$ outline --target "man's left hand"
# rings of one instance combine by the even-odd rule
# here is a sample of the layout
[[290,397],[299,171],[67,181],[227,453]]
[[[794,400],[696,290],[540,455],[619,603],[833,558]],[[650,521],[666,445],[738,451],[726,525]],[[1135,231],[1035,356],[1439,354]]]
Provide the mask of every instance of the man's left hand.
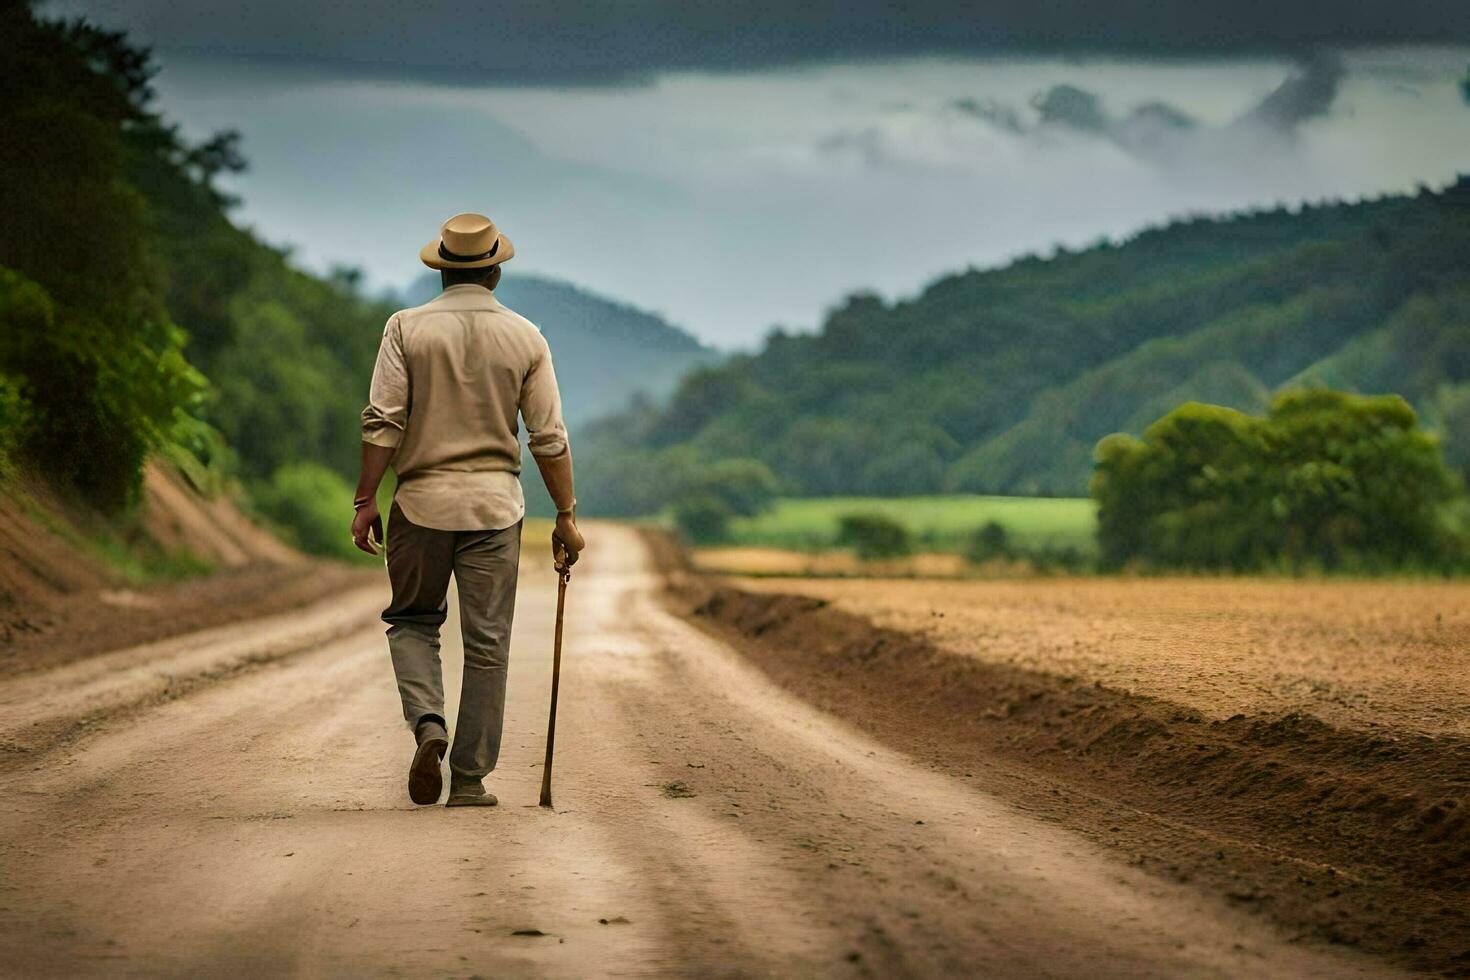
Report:
[[357,508],[351,527],[353,542],[358,549],[375,556],[380,555],[384,537],[383,525],[376,501],[370,499]]
[[552,536],[552,549],[554,561],[559,565],[564,561],[566,568],[575,564],[581,552],[585,547],[585,540],[577,526],[574,513],[558,513]]

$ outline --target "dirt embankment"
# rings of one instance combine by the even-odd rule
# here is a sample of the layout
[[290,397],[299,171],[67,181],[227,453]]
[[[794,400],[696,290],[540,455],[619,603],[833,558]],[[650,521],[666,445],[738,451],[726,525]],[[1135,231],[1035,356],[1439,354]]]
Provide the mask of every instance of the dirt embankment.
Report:
[[62,500],[36,480],[12,484],[0,498],[0,677],[60,665],[86,657],[200,629],[290,610],[363,582],[369,571],[309,560],[249,521],[228,498],[203,496],[167,464],[154,462],[145,471],[144,500],[124,533],[113,532],[112,541],[165,555],[180,553],[216,569],[212,575],[136,586],[86,544],[104,518]]
[[1189,704],[1139,693],[1095,680],[965,656],[912,632],[883,628],[820,597],[744,590],[681,572],[674,576],[673,600],[695,620],[733,640],[751,661],[785,687],[886,742],[960,776],[980,778],[998,795],[1120,849],[1131,863],[1173,879],[1193,881],[1287,927],[1290,933],[1363,948],[1424,969],[1470,976],[1470,740],[1457,736],[1339,727],[1305,713],[1261,711],[1214,717]]

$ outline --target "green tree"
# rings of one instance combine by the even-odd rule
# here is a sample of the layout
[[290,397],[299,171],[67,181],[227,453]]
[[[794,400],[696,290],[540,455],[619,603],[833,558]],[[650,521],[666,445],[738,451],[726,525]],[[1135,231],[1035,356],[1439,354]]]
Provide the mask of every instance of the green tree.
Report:
[[[672,505],[675,522],[689,538],[703,544],[725,539],[731,519],[738,516],[752,516],[769,508],[776,497],[776,480],[765,465],[753,459],[730,459],[707,463],[691,463],[682,459],[683,467],[671,467],[661,475],[673,489]],[[680,459],[671,454],[671,461]]]
[[839,520],[838,543],[853,548],[858,557],[865,560],[894,558],[909,554],[912,550],[911,534],[906,526],[882,513],[844,515]]
[[146,453],[168,441],[191,439],[206,382],[184,357],[185,335],[166,310],[147,220],[147,201],[130,179],[132,162],[142,155],[175,153],[180,145],[148,110],[147,59],[116,35],[81,26],[36,22],[26,4],[6,4],[0,14],[0,54],[7,66],[0,87],[0,213],[1,316],[5,317],[6,343],[0,350],[0,371],[17,380],[31,409],[20,449],[27,461],[102,507],[118,508],[136,496]]
[[972,534],[967,544],[965,553],[968,560],[978,563],[997,558],[1009,557],[1011,553],[1009,535],[1005,526],[999,522],[991,520]]
[[1436,393],[1434,406],[1447,462],[1459,472],[1462,480],[1470,482],[1470,383],[1442,386]]
[[759,461],[751,459],[727,459],[705,464],[692,469],[682,476],[680,496],[707,497],[718,501],[734,516],[752,516],[769,508],[774,501],[776,493],[776,481],[768,468]]
[[258,510],[281,528],[296,546],[309,553],[351,559],[366,557],[351,542],[345,531],[344,514],[351,514],[353,489],[333,470],[315,462],[296,462],[278,468],[269,480],[253,489],[252,500]]
[[732,513],[727,503],[713,495],[690,495],[677,500],[673,506],[673,517],[676,525],[685,538],[697,544],[712,544],[725,540],[728,536],[728,528]]
[[1460,487],[1432,437],[1419,429],[1414,411],[1398,396],[1363,397],[1327,390],[1301,390],[1278,395],[1265,419],[1198,402],[1185,404],[1148,427],[1141,439],[1117,434],[1099,442],[1092,492],[1099,505],[1099,543],[1104,559],[1114,564],[1137,559],[1162,566],[1252,570],[1273,567],[1365,568],[1440,563],[1457,557],[1445,516]]

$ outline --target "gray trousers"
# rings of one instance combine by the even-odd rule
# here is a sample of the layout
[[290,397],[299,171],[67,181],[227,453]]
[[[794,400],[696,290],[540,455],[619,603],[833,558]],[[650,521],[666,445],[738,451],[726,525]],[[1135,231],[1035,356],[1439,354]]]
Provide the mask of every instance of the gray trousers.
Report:
[[490,531],[447,531],[421,527],[409,521],[395,502],[390,514],[387,538],[387,563],[393,596],[383,616],[405,719],[412,729],[425,714],[446,717],[440,656],[440,628],[446,619],[448,582],[452,573],[457,584],[464,653],[464,670],[459,708],[449,760],[452,773],[478,778],[495,769],[501,744],[509,648],[518,572],[521,524]]

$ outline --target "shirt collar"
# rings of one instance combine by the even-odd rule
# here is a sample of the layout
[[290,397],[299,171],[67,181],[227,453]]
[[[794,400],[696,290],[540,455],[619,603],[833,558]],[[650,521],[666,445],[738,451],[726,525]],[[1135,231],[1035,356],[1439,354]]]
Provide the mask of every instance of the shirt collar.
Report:
[[441,292],[434,302],[451,300],[457,304],[462,303],[495,307],[500,305],[492,290],[473,283],[462,283],[449,286]]

